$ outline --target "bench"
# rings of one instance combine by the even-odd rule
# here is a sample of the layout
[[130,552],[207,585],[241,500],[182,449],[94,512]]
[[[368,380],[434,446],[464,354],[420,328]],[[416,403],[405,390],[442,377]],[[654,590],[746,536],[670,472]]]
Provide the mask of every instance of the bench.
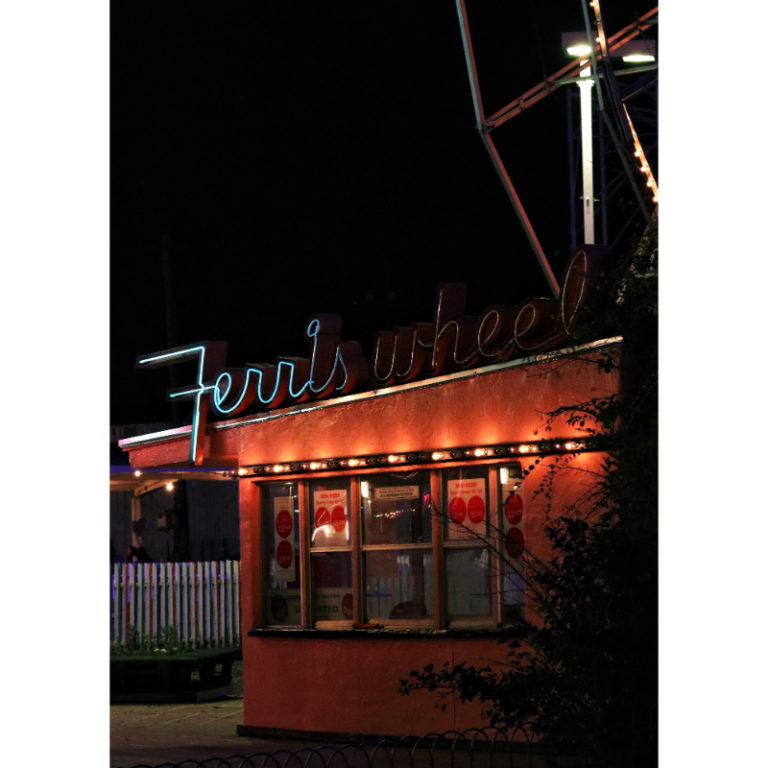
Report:
[[202,649],[175,655],[155,654],[115,656],[110,659],[110,695],[112,703],[120,703],[169,700],[174,701],[204,701],[223,697],[232,694],[232,665],[242,652],[238,649]]

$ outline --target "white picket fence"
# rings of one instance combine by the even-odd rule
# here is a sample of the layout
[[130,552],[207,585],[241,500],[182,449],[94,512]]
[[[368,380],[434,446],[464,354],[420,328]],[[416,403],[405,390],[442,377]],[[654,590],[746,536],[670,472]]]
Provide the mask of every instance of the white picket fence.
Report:
[[131,636],[159,640],[165,636],[170,628],[175,629],[179,641],[186,646],[195,648],[234,647],[240,644],[240,565],[238,561],[225,561],[170,563],[117,563],[113,565],[111,592],[111,643],[125,648]]

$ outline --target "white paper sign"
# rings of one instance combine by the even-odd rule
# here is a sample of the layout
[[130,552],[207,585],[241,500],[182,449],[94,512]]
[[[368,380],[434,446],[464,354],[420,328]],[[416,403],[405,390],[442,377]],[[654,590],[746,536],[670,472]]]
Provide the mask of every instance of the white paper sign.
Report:
[[343,546],[349,543],[349,527],[347,493],[346,489],[338,490],[319,490],[314,492],[314,515],[312,533],[312,546]]

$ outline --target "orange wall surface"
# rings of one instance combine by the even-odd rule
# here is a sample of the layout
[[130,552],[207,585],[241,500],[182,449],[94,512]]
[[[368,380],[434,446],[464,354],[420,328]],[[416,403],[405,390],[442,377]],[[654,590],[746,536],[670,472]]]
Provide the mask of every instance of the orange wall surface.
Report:
[[244,725],[267,729],[358,735],[418,735],[488,725],[481,718],[478,704],[461,704],[454,693],[445,697],[419,690],[405,697],[398,694],[399,684],[412,669],[420,669],[427,664],[470,660],[484,666],[488,659],[503,660],[504,649],[494,639],[365,637],[358,638],[267,637],[263,638],[245,637],[243,643]]

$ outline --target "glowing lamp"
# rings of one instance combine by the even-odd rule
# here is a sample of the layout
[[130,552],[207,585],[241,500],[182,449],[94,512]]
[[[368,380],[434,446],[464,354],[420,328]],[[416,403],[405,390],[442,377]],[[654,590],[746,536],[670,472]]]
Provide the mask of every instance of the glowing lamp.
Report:
[[566,48],[566,52],[573,57],[584,58],[590,54],[592,50],[592,48],[589,44],[585,43],[580,43],[578,44],[572,45]]
[[654,62],[656,59],[656,44],[654,40],[637,39],[633,39],[620,46],[611,53],[612,56],[621,58],[624,63],[633,64],[645,64]]

